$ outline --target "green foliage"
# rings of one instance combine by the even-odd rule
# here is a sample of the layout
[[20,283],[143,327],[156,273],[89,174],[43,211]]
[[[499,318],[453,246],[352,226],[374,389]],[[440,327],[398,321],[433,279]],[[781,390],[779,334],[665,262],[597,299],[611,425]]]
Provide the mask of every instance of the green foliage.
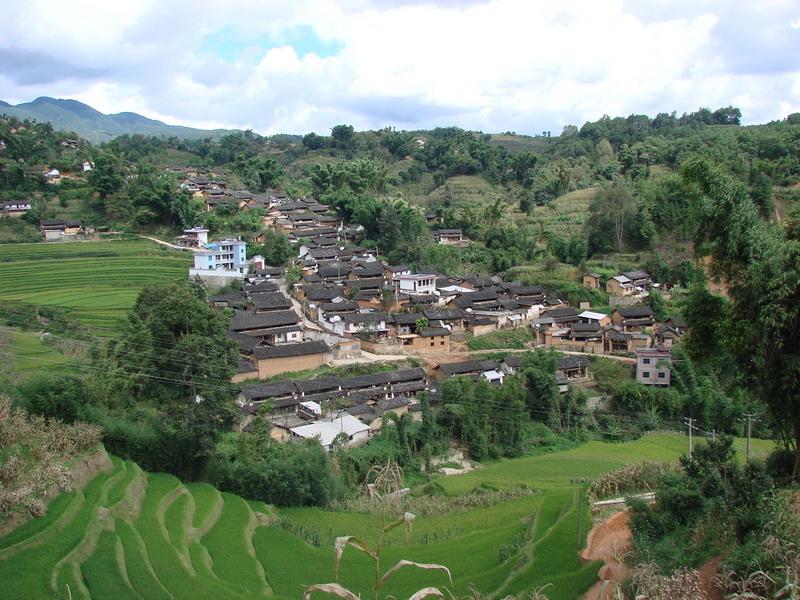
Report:
[[315,133],[312,132],[302,137],[302,143],[303,147],[309,150],[318,150],[324,148],[328,142],[326,138]]
[[331,144],[336,148],[348,150],[354,148],[356,140],[354,126],[341,124],[333,127],[331,131]]
[[263,192],[269,189],[277,186],[284,174],[284,170],[280,165],[275,158],[260,156],[247,157],[242,154],[237,156],[233,164],[233,169],[247,188],[252,191]]
[[588,242],[588,253],[592,255],[608,252],[613,250],[622,251],[624,244],[630,235],[629,230],[637,213],[634,199],[629,188],[624,185],[618,184],[612,187],[605,188],[595,195],[590,206],[590,217],[586,224],[586,235]]
[[264,240],[262,244],[254,247],[248,246],[248,253],[252,255],[258,254],[264,257],[266,263],[273,266],[284,266],[289,259],[294,256],[295,252],[285,235],[279,232],[268,231],[264,233]]
[[100,196],[103,199],[107,198],[122,188],[124,181],[124,177],[125,173],[123,164],[119,156],[107,151],[98,151],[93,158],[94,160],[94,167],[89,173],[89,183]]
[[16,396],[18,401],[28,412],[70,423],[75,421],[79,416],[82,407],[87,401],[88,392],[84,380],[79,376],[67,374],[57,374],[53,372],[45,372],[23,381],[16,390]]
[[664,568],[673,569],[680,566],[694,566],[726,546],[746,543],[754,535],[758,535],[765,522],[763,506],[772,486],[763,463],[751,462],[742,466],[736,461],[732,438],[723,436],[696,447],[691,457],[681,456],[681,469],[680,473],[664,475],[657,489],[655,506],[651,507],[641,501],[632,502],[631,524],[636,552],[641,557],[652,557]]
[[522,453],[525,441],[523,433],[528,417],[526,413],[526,391],[520,379],[515,377],[506,378],[503,386],[495,387],[482,380],[477,383],[463,377],[450,377],[441,384],[441,395],[443,407],[442,425],[466,445],[472,457],[479,460],[501,456],[517,456]]
[[[800,301],[796,293],[800,280],[797,257],[800,253],[800,243],[791,233],[760,221],[756,206],[749,197],[745,186],[702,159],[694,159],[683,166],[684,179],[698,187],[703,196],[703,218],[697,233],[697,244],[709,243],[716,267],[727,277],[732,301],[728,319],[720,309],[705,315],[709,326],[727,333],[722,339],[723,348],[739,369],[740,381],[749,387],[770,411],[777,428],[787,440],[792,439],[796,454],[795,475],[800,467],[800,394],[794,382],[800,360],[800,347],[795,330],[800,314]],[[687,307],[687,319],[691,318],[697,323],[700,307],[695,301]]]
[[[104,375],[92,378],[91,385],[94,394],[107,409],[98,408],[92,417],[102,423],[106,432],[105,443],[117,453],[134,458],[148,468],[158,465],[159,470],[195,474],[213,450],[219,433],[229,428],[234,416],[232,376],[238,360],[236,346],[227,335],[227,317],[213,310],[190,283],[182,283],[156,284],[142,290],[119,337],[111,342],[95,357],[95,368]],[[182,458],[170,465],[167,459],[171,451]]]
[[665,301],[663,294],[657,290],[652,290],[649,294],[648,303],[653,311],[656,320],[660,322],[667,318]]
[[339,198],[336,193],[349,191],[356,195],[368,193],[378,193],[385,190],[388,168],[386,164],[378,161],[367,159],[357,159],[350,161],[343,161],[335,163],[317,164],[312,167],[309,173],[310,180],[315,192],[320,198],[333,203],[335,207],[347,217],[351,216],[355,207],[347,207],[347,201]]
[[240,155],[246,159],[256,155],[258,148],[258,140],[254,133],[249,130],[245,132],[236,132],[225,135],[220,138],[219,142],[212,147],[210,154],[215,164],[222,164],[234,162]]
[[[221,489],[280,506],[323,506],[342,493],[338,483],[333,477],[327,453],[314,439],[306,443],[290,444],[272,443],[263,448],[261,453],[250,458],[242,454],[233,462],[217,460],[211,463],[208,471],[211,482]],[[255,432],[242,434],[244,436],[264,435]]]
[[553,234],[548,241],[548,249],[563,263],[571,264],[577,266],[583,263],[587,257],[587,241],[583,237],[573,236],[568,241]]

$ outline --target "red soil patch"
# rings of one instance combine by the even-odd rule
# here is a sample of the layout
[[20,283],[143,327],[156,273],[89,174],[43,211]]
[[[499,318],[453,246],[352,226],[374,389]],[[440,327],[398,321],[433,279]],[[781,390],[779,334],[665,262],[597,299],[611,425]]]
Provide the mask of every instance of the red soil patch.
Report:
[[715,557],[708,562],[699,569],[702,587],[708,596],[709,600],[723,600],[724,596],[719,588],[714,584],[713,579],[718,573],[722,558],[720,557]]
[[630,569],[620,560],[630,549],[631,533],[629,527],[629,515],[627,511],[619,511],[605,521],[594,526],[588,535],[586,548],[581,552],[581,558],[585,560],[601,560],[605,563],[598,573],[600,580],[582,596],[582,600],[609,600],[613,598],[614,586],[608,582],[621,582],[628,576]]

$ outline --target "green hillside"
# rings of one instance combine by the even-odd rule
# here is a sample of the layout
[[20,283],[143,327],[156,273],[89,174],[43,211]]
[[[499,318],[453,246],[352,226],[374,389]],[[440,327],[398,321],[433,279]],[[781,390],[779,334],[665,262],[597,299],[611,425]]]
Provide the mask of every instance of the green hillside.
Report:
[[65,309],[69,315],[81,323],[102,333],[110,332],[133,305],[140,290],[148,283],[186,278],[191,261],[190,253],[171,250],[146,240],[129,240],[71,243],[4,244],[0,264],[0,301],[17,301],[36,305]]
[[171,125],[130,112],[106,115],[85,104],[74,100],[58,99],[47,97],[40,97],[31,102],[13,105],[3,102],[0,106],[0,112],[21,119],[34,119],[40,122],[51,122],[56,129],[72,131],[94,143],[105,142],[123,134],[138,134],[169,137],[174,136],[186,139],[218,138],[232,131],[223,129],[207,130],[175,125]]
[[[10,600],[57,598],[134,599],[168,598],[207,599],[299,598],[304,585],[334,581],[332,542],[335,536],[356,534],[372,544],[379,522],[377,516],[302,508],[276,510],[259,502],[249,502],[201,483],[183,484],[171,475],[143,473],[135,463],[114,458],[112,471],[96,476],[85,489],[56,497],[45,516],[29,522],[0,540],[0,578],[4,583],[3,598]],[[553,584],[547,591],[549,599],[574,599],[595,581],[598,563],[581,563],[577,553],[590,525],[585,497],[570,479],[577,477],[592,477],[621,464],[643,459],[675,460],[684,447],[684,438],[673,435],[656,435],[623,445],[592,443],[564,453],[501,462],[473,472],[440,480],[450,493],[466,493],[485,481],[501,486],[525,484],[538,490],[498,504],[437,516],[417,518],[408,544],[399,530],[391,535],[383,556],[382,571],[401,559],[445,564],[452,571],[456,595],[467,595],[470,586],[498,597]],[[450,586],[443,573],[410,569],[400,571],[380,595],[402,598],[427,585]],[[369,594],[373,569],[371,562],[358,552],[346,550],[342,561],[341,582],[356,593]],[[764,441],[754,445],[760,453],[770,446]]]

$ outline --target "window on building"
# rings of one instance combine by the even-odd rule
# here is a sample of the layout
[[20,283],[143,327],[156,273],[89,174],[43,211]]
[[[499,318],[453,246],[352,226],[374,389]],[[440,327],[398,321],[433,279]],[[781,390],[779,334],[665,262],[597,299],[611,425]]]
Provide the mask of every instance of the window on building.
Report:
[[650,365],[651,363],[651,359],[649,358],[643,358],[643,364],[646,365]]
[[645,378],[650,378],[650,373],[649,371],[645,371],[642,373],[642,377]]
[[430,346],[433,347],[434,347],[435,343],[432,341],[431,343],[430,341]]
[[666,377],[666,373],[664,372],[659,372],[658,374],[658,378],[661,379],[667,378]]

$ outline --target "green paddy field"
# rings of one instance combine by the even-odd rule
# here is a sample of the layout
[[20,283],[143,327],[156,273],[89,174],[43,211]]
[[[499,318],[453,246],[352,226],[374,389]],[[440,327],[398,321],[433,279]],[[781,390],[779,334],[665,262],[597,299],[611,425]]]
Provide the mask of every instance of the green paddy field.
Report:
[[36,305],[61,308],[82,324],[100,334],[112,334],[119,321],[132,306],[140,290],[149,283],[186,278],[191,261],[190,253],[165,248],[149,241],[136,239],[83,242],[8,244],[0,245],[0,301],[18,301]]
[[[371,514],[333,512],[314,508],[279,509],[221,492],[203,483],[183,484],[171,475],[143,473],[134,463],[113,458],[113,469],[94,478],[85,489],[58,496],[45,516],[29,522],[0,540],[0,579],[3,599],[83,598],[114,599],[209,599],[300,598],[307,584],[333,581],[333,549],[329,541],[339,535],[355,535],[374,540],[379,519]],[[380,597],[408,598],[418,588],[433,585],[447,588],[463,597],[473,587],[496,599],[553,584],[545,591],[551,600],[576,598],[595,581],[599,563],[580,561],[578,553],[590,526],[588,505],[576,479],[589,478],[621,465],[646,459],[672,462],[686,449],[684,436],[648,435],[636,441],[620,444],[592,442],[568,451],[493,463],[466,474],[437,479],[450,494],[464,494],[485,483],[500,488],[527,484],[537,492],[491,506],[434,517],[418,518],[408,543],[400,532],[391,535],[383,559],[383,571],[401,559],[445,564],[451,570],[455,586],[451,587],[444,573],[402,569],[382,591]],[[372,597],[371,584],[374,567],[366,557],[347,549],[342,562],[341,582],[364,598]],[[773,443],[755,440],[755,452],[766,453]],[[500,547],[514,548],[510,556],[502,560]]]

